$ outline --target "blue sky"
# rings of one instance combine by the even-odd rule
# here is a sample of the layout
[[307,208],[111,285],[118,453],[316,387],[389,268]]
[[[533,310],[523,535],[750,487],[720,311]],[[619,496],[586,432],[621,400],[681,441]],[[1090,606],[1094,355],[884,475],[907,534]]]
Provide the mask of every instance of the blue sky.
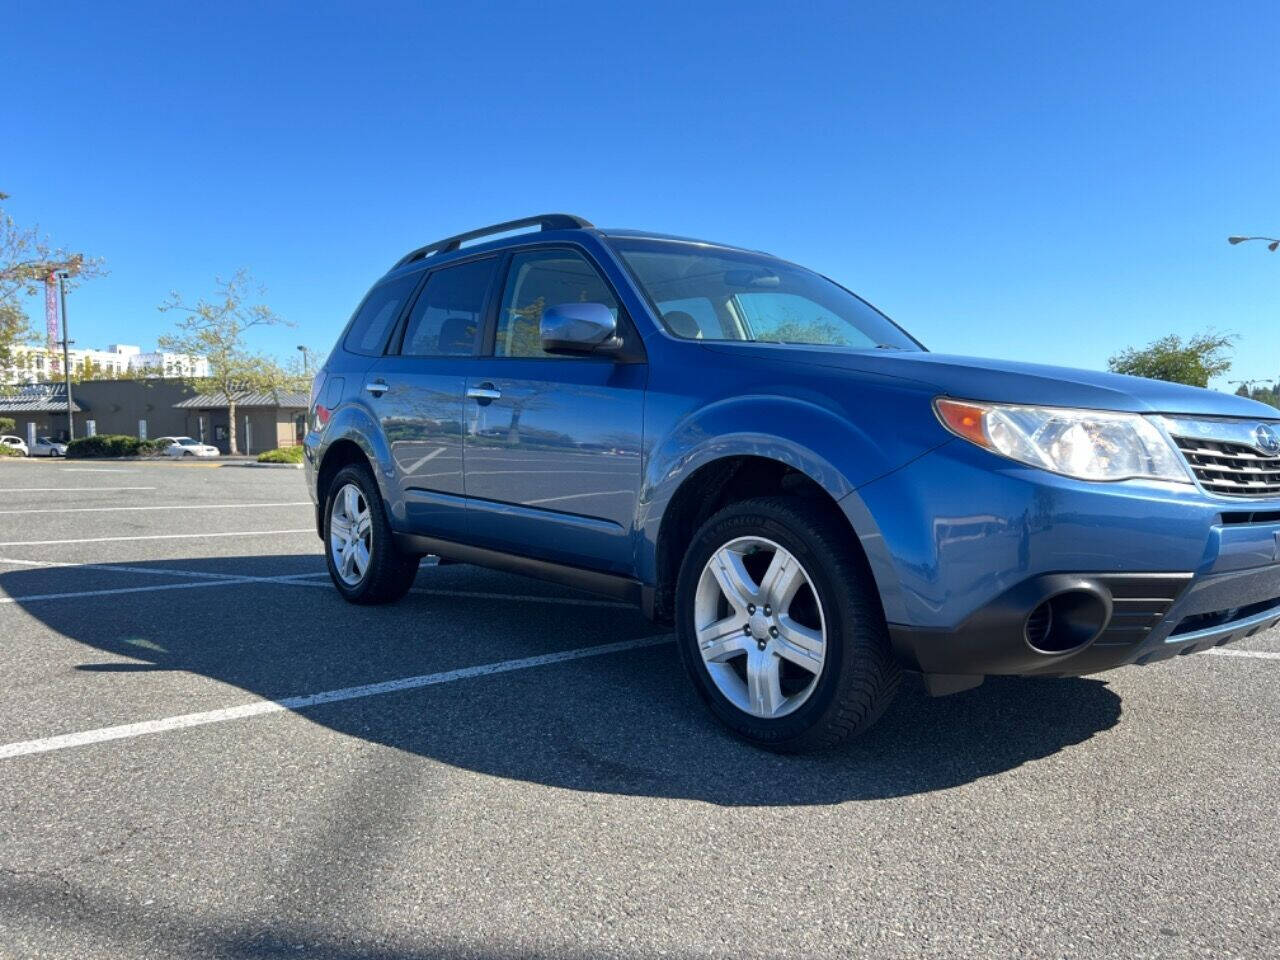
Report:
[[294,329],[264,331],[256,346],[286,356],[301,342],[326,350],[366,287],[409,247],[478,225],[547,210],[575,212],[601,225],[649,228],[761,248],[828,273],[872,300],[935,350],[1103,368],[1110,354],[1169,332],[1228,331],[1241,335],[1231,379],[1280,377],[1280,257],[1259,245],[1228,247],[1227,234],[1280,232],[1280,6],[1259,3],[934,3],[354,4],[218,3],[202,13],[165,4],[11,4],[0,44],[0,89],[6,90],[0,186],[20,223],[37,222],[58,241],[104,257],[111,274],[73,293],[71,331],[78,344],[150,343],[173,323],[154,309],[172,288],[194,297],[240,266],[250,267]]

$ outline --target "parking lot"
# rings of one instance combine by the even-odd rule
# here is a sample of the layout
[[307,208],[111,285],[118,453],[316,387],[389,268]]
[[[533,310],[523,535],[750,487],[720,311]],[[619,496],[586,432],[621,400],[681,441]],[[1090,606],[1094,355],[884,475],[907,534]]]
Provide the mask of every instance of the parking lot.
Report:
[[1273,957],[1280,955],[1280,637],[1274,631],[1221,652],[1084,679],[996,680],[954,698],[930,699],[914,677],[871,734],[831,755],[779,758],[730,740],[697,704],[668,638],[627,606],[505,574],[425,563],[407,600],[383,609],[347,606],[329,585],[301,473],[213,464],[0,461],[0,954],[6,957],[780,957],[784,956]]

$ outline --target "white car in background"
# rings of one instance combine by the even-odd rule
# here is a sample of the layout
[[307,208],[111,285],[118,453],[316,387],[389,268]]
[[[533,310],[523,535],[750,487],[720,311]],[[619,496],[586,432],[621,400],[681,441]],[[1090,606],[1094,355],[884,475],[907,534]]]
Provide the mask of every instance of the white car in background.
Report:
[[27,445],[20,437],[9,435],[0,436],[0,443],[6,446],[19,451],[24,456],[29,456],[29,451]]
[[166,455],[174,457],[217,457],[221,455],[220,451],[217,447],[203,443],[190,437],[162,437],[157,440],[168,444],[164,451]]
[[67,444],[55,440],[49,437],[39,437],[29,451],[29,456],[64,457],[67,451]]

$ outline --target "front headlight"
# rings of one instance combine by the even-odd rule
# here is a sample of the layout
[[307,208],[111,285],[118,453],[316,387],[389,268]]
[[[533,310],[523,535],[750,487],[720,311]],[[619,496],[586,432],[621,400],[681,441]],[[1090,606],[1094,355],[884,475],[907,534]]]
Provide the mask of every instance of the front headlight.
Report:
[[998,404],[937,398],[934,409],[942,423],[954,434],[1015,461],[1084,480],[1112,481],[1140,478],[1186,483],[1193,482],[1180,454],[1153,423],[1141,415],[1076,409]]

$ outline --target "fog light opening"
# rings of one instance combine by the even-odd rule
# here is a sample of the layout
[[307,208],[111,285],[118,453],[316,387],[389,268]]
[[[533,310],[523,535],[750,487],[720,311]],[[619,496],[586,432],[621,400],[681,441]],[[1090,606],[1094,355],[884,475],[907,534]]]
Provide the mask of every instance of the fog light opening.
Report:
[[1085,590],[1072,590],[1049,598],[1031,611],[1025,623],[1024,633],[1027,644],[1039,652],[1056,655],[1080,649],[1092,642],[1102,631],[1110,616],[1109,605],[1101,595]]

